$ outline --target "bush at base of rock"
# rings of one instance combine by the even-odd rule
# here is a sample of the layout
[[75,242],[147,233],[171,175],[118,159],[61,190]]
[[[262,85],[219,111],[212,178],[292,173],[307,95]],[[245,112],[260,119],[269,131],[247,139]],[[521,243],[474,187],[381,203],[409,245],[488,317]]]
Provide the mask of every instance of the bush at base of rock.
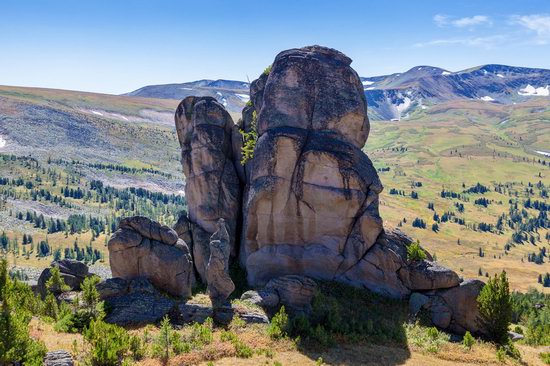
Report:
[[143,354],[138,350],[132,350],[132,344],[136,343],[131,339],[135,337],[130,335],[125,329],[115,325],[106,323],[100,320],[92,320],[89,326],[83,333],[85,339],[89,342],[91,346],[89,358],[89,362],[93,365],[100,366],[119,366],[121,361],[127,358],[138,358],[138,356]]

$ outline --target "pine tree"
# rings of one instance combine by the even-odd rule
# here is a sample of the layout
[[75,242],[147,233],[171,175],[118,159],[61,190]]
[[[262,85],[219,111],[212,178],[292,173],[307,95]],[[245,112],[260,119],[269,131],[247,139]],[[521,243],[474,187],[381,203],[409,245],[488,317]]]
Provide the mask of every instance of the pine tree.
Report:
[[504,270],[500,275],[496,275],[488,281],[480,293],[477,299],[480,313],[478,321],[484,335],[490,340],[502,345],[508,343],[508,330],[512,317],[512,301],[510,293],[508,279]]

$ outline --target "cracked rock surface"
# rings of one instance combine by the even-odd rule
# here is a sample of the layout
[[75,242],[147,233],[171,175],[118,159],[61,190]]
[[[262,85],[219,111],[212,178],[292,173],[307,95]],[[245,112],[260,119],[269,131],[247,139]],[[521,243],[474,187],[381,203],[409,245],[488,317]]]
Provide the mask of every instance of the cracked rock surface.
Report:
[[110,264],[113,277],[129,280],[141,277],[146,278],[156,287],[174,296],[185,297],[190,297],[194,279],[193,261],[188,247],[184,241],[180,239],[175,231],[145,217],[136,216],[123,219],[109,241],[108,246],[110,258]]

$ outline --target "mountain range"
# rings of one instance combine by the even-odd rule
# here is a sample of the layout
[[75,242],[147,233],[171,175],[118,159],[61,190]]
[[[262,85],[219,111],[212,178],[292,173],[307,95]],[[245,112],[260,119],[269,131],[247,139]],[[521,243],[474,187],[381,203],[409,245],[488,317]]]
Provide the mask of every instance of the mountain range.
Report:
[[[371,77],[361,77],[370,110],[370,118],[377,120],[396,120],[405,119],[417,110],[427,109],[432,105],[448,101],[464,99],[479,100],[491,103],[510,104],[527,100],[536,97],[550,97],[550,70],[502,65],[490,64],[455,72],[432,66],[416,66],[405,72]],[[231,112],[239,112],[249,99],[249,82],[226,80],[200,80],[184,83],[146,86],[124,95],[152,98],[173,99],[180,100],[190,95],[211,96],[217,99]]]

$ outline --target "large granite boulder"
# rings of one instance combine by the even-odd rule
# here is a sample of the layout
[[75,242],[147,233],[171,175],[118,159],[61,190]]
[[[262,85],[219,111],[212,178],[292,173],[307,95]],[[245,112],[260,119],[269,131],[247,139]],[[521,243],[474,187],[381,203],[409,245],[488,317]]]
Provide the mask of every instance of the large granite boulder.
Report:
[[[51,268],[58,267],[60,272],[61,277],[70,290],[80,290],[81,283],[90,275],[89,273],[88,266],[82,262],[70,259],[63,259],[51,263],[51,266],[43,270],[39,277],[37,284],[37,290],[40,295],[43,296],[47,295],[46,283],[51,277]],[[55,291],[57,296],[60,291]]]
[[276,57],[269,75],[263,77],[251,87],[251,96],[257,117],[257,128],[259,136],[250,165],[244,205],[243,234],[240,256],[241,262],[247,269],[249,283],[256,286],[263,285],[273,278],[289,274],[298,274],[326,280],[335,279],[355,265],[375,242],[382,229],[382,221],[378,212],[378,195],[383,187],[370,160],[361,150],[365,143],[369,132],[366,101],[361,82],[357,74],[350,66],[351,60],[336,50],[314,46],[284,51]]
[[235,241],[237,230],[237,225],[241,204],[241,184],[237,174],[236,165],[240,163],[234,159],[233,139],[239,136],[238,129],[232,120],[228,112],[213,97],[187,97],[179,105],[176,111],[175,118],[176,129],[181,148],[183,172],[186,178],[185,192],[189,213],[188,220],[191,225],[193,256],[196,268],[202,280],[206,283],[206,267],[209,257],[209,249],[210,237],[216,230],[216,223],[219,218],[225,219],[230,236],[231,246],[231,254],[236,257],[237,251]]
[[141,277],[147,278],[156,287],[169,293],[174,296],[189,297],[194,283],[194,273],[192,257],[185,242],[178,238],[178,234],[170,228],[162,225],[147,218],[138,216],[123,219],[109,241],[108,246],[110,257],[110,264],[113,277],[119,277],[128,280]]

